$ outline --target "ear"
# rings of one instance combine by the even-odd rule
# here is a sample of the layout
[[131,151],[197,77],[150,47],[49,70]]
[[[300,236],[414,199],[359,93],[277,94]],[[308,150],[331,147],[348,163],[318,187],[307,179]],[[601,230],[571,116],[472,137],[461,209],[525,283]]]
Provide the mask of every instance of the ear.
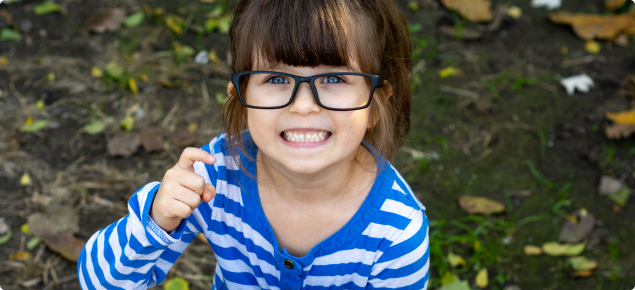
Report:
[[393,93],[393,89],[389,81],[388,80],[384,80],[384,81],[381,88],[382,88],[384,94],[386,98],[390,98],[391,97]]
[[227,90],[227,94],[231,99],[233,96],[232,92],[235,90],[235,87],[231,81],[229,83],[228,81]]

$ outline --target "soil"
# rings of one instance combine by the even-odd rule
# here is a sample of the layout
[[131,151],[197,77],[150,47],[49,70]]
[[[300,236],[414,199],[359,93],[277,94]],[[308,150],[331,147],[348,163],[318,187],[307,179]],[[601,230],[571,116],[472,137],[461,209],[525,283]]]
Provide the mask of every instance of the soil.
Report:
[[[465,40],[440,32],[439,25],[461,25],[461,20],[435,0],[419,0],[416,12],[399,2],[409,23],[422,25],[414,37],[427,43],[416,63],[423,64],[415,74],[411,130],[404,147],[440,154],[439,160],[416,160],[402,150],[393,161],[427,209],[428,219],[439,222],[465,219],[468,215],[455,202],[462,195],[485,196],[507,204],[508,212],[484,220],[519,221],[527,217],[540,217],[506,231],[493,231],[481,236],[487,250],[500,246],[493,263],[489,263],[490,290],[516,284],[522,289],[631,289],[635,284],[635,198],[620,207],[597,191],[602,174],[621,178],[631,188],[635,188],[635,143],[629,138],[608,141],[603,130],[609,124],[603,113],[630,110],[632,99],[619,93],[629,74],[635,74],[635,38],[627,48],[601,40],[602,52],[587,62],[568,65],[590,55],[570,27],[549,22],[547,9],[530,7],[527,0],[493,1],[493,8],[504,4],[520,6],[524,15],[519,19],[504,18],[499,27],[476,40]],[[71,204],[79,213],[79,231],[74,235],[83,240],[127,214],[126,199],[139,187],[151,181],[160,181],[165,171],[174,165],[184,147],[177,145],[171,136],[196,124],[194,146],[202,146],[222,131],[221,106],[213,97],[218,93],[224,94],[227,81],[227,37],[220,33],[199,35],[191,30],[181,37],[170,32],[160,20],[148,19],[141,26],[100,34],[83,35],[77,30],[87,18],[109,7],[126,7],[133,12],[145,4],[188,17],[188,11],[209,9],[209,5],[194,1],[64,1],[68,14],[34,15],[33,9],[37,2],[27,0],[8,5],[0,4],[23,30],[21,42],[0,41],[0,54],[10,62],[0,66],[0,213],[14,233],[11,241],[0,246],[0,288],[5,289],[79,289],[76,266],[42,244],[29,251],[24,245],[32,236],[19,231],[31,213],[44,211],[53,204]],[[571,185],[560,212],[568,214],[584,207],[597,218],[596,228],[609,233],[583,254],[600,264],[589,278],[573,278],[565,257],[525,256],[523,246],[557,240],[564,218],[554,206],[559,200],[559,190],[567,184]],[[164,151],[148,153],[141,148],[128,158],[109,156],[106,142],[122,130],[117,123],[126,116],[136,117],[133,133],[149,127],[165,140]],[[169,275],[213,275],[213,254],[206,243],[195,239]],[[112,60],[132,66],[131,76],[136,78],[140,94],[134,97],[126,86],[104,77],[91,77],[91,66],[105,67]],[[198,50],[214,48],[221,61],[207,65],[197,65],[190,59],[180,64],[168,55],[174,40]],[[568,96],[557,79],[585,73],[596,82],[590,92]],[[604,14],[604,0],[564,1],[561,10]],[[29,134],[18,131],[28,115],[51,122],[45,130]],[[102,134],[89,135],[81,129],[93,120],[110,116],[113,120]],[[440,245],[444,254],[450,249],[469,258],[472,246],[459,242]],[[9,262],[9,255],[23,249],[35,256],[42,249],[38,261]],[[432,255],[431,277],[437,287],[443,258]],[[460,68],[464,75],[440,79],[439,71],[449,66]],[[202,277],[190,280],[192,289],[211,289],[211,282]],[[170,88],[152,81],[165,78],[182,81]],[[475,271],[458,270],[459,276],[473,284]],[[20,178],[25,171],[33,178],[30,186],[20,186]],[[205,14],[197,12],[191,23],[203,23]],[[463,234],[457,228],[445,227],[445,234]],[[35,110],[36,101],[43,99],[45,110]],[[532,192],[529,196],[509,195],[519,190]],[[534,177],[528,164],[532,164],[543,179]],[[478,29],[487,26],[468,23],[465,28]],[[0,29],[7,27],[7,20],[0,17]],[[142,73],[150,77],[148,82],[141,80]],[[46,79],[53,72],[54,80]]]

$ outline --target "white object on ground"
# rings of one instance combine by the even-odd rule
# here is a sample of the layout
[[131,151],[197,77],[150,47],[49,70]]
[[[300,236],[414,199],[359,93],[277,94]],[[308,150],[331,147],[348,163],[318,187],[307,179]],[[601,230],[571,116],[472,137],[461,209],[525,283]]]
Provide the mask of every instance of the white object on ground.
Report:
[[208,54],[207,51],[203,50],[202,50],[195,56],[194,61],[195,63],[200,64],[208,64],[209,62]]
[[590,87],[594,87],[594,82],[589,76],[585,74],[580,74],[582,75],[573,76],[566,78],[560,79],[560,84],[565,87],[566,91],[569,96],[573,95],[575,90],[576,89],[581,92],[585,93],[589,93]]
[[531,6],[535,8],[545,7],[549,10],[560,8],[561,4],[562,4],[562,0],[532,0],[531,2]]

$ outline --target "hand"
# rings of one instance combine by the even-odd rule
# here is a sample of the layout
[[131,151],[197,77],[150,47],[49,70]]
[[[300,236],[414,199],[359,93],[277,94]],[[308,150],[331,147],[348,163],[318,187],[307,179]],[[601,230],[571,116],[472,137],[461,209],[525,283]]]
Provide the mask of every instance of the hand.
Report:
[[165,231],[169,232],[176,228],[180,223],[182,219],[189,217],[194,209],[200,205],[202,201],[208,202],[216,195],[216,190],[213,185],[205,183],[205,179],[200,175],[194,172],[193,163],[197,161],[212,165],[215,161],[215,157],[209,153],[201,149],[195,148],[186,148],[175,166],[167,171],[163,178],[162,183],[154,199],[149,213],[152,219]]

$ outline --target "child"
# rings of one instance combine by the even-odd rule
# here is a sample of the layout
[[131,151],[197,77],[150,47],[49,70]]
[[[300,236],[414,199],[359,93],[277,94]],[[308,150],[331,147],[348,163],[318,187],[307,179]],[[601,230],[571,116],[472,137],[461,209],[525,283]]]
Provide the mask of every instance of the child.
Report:
[[165,174],[162,183],[154,182],[143,187],[129,199],[130,214],[92,236],[86,245],[78,262],[78,276],[83,289],[145,289],[162,282],[178,257],[200,232],[206,237],[218,261],[214,278],[214,289],[426,289],[429,276],[428,220],[423,206],[397,171],[389,162],[409,129],[410,93],[408,75],[411,70],[411,42],[406,22],[393,0],[244,0],[237,4],[229,35],[233,73],[228,88],[230,99],[223,110],[226,132],[201,148],[185,149],[177,164]]

